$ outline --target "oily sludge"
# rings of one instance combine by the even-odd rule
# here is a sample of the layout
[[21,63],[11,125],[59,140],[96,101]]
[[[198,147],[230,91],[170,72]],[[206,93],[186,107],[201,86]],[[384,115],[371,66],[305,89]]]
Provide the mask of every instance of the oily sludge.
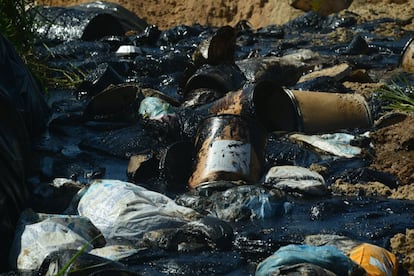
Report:
[[[148,274],[215,275],[248,275],[254,273],[259,263],[287,244],[304,244],[303,238],[309,233],[347,233],[354,241],[386,245],[392,235],[412,227],[412,202],[380,197],[369,197],[356,189],[355,195],[331,194],[329,185],[338,178],[354,177],[352,183],[380,180],[377,175],[364,177],[371,160],[370,155],[360,156],[370,145],[368,134],[364,143],[353,149],[355,141],[352,137],[343,135],[300,137],[292,131],[307,134],[334,132],[358,134],[371,130],[371,119],[378,119],[379,109],[368,110],[367,105],[379,104],[372,99],[360,97],[344,87],[345,79],[352,82],[355,69],[363,69],[372,83],[384,68],[388,70],[400,65],[396,63],[402,41],[385,40],[373,35],[372,26],[357,23],[357,15],[348,13],[346,18],[339,14],[325,18],[313,13],[308,13],[288,24],[254,30],[246,24],[237,27],[236,40],[229,41],[228,47],[196,62],[191,58],[196,46],[219,29],[205,26],[179,26],[162,32],[153,26],[138,34],[121,34],[99,33],[95,36],[109,35],[91,43],[67,40],[64,47],[49,45],[55,54],[42,55],[53,65],[65,70],[75,68],[87,71],[87,76],[76,92],[51,89],[46,97],[53,112],[47,132],[35,148],[40,160],[39,174],[30,179],[43,203],[32,207],[53,213],[70,201],[73,194],[64,189],[53,189],[47,181],[55,176],[69,178],[86,187],[74,199],[65,213],[75,215],[84,214],[104,234],[106,243],[104,247],[90,249],[80,255],[77,264],[99,264],[104,257],[113,261],[104,271],[95,266],[96,273],[143,272]],[[332,265],[303,260],[275,268],[282,274],[292,270],[339,274],[349,270],[336,264],[350,261],[332,249],[332,255],[339,256]],[[338,41],[330,41],[331,33],[340,28],[353,32],[357,30],[369,34],[359,51],[342,51]],[[317,86],[295,86],[303,74],[331,68],[336,64],[348,64],[345,76],[318,78]],[[60,249],[45,259],[50,264],[69,260],[80,243],[76,243],[70,250]],[[8,148],[9,137],[24,134],[24,128],[8,123],[4,148]],[[6,180],[21,175],[22,170],[8,170],[6,166],[2,173]],[[104,91],[112,84],[118,86],[124,83],[140,88],[123,91],[117,89]],[[17,205],[10,216],[20,209],[23,196],[15,197]],[[18,113],[7,107],[2,120]],[[390,187],[397,188],[399,181],[392,179]],[[306,169],[318,170],[323,178]],[[29,115],[40,115],[41,111],[22,114]],[[314,46],[315,39],[326,43]],[[371,250],[376,260],[382,257]],[[201,81],[195,81],[197,76],[204,75]],[[95,252],[101,259],[90,257]],[[122,182],[127,176],[131,183]],[[130,159],[130,170],[125,170]],[[65,200],[54,203],[65,195]]]

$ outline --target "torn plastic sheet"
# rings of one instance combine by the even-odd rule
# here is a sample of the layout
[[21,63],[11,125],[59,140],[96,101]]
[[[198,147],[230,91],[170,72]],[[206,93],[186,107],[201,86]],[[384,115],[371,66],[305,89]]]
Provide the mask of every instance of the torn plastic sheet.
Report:
[[342,157],[350,158],[355,157],[361,154],[361,148],[351,145],[350,142],[356,137],[350,134],[344,133],[332,133],[334,134],[311,135],[297,134],[293,134],[289,136],[291,140],[292,139],[298,141],[303,142],[315,148],[327,153]]

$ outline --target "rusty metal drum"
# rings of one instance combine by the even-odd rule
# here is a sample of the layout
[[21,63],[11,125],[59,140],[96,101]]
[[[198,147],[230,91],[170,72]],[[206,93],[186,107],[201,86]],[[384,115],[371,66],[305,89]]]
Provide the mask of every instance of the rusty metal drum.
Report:
[[257,121],[252,119],[232,114],[222,114],[208,117],[199,125],[195,140],[195,151],[196,155],[192,174],[189,180],[189,184],[190,188],[196,188],[215,181],[234,181],[240,184],[251,184],[257,182],[261,177],[264,160],[265,148],[267,137],[267,133],[263,126]]
[[290,95],[293,104],[300,119],[300,125],[299,130],[306,133],[322,133],[339,131],[343,129],[360,128],[366,129],[371,127],[372,123],[371,115],[368,104],[362,95],[354,93],[334,93],[326,92],[304,91],[291,90],[285,89],[285,92]]
[[242,112],[239,114],[254,114],[254,117],[265,126],[268,131],[272,131],[292,132],[297,131],[307,133],[322,133],[339,131],[343,129],[358,128],[369,128],[373,125],[369,106],[363,96],[355,93],[339,93],[312,91],[308,91],[290,90],[271,82],[262,82],[257,84],[253,88],[243,91],[241,95],[244,95],[239,102],[235,96],[232,105],[228,104],[225,107],[231,107],[240,102]]

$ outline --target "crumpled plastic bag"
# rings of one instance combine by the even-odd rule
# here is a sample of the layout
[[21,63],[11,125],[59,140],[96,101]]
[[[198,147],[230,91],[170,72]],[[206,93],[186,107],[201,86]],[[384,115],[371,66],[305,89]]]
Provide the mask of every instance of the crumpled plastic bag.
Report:
[[[176,198],[176,202],[182,205],[193,208],[203,214],[207,213],[220,219],[228,222],[245,220],[264,219],[283,214],[285,210],[283,206],[285,199],[282,193],[280,195],[271,193],[262,187],[254,185],[237,185],[233,187],[229,187],[223,191],[214,190],[214,188],[220,187],[212,184],[213,192],[210,196],[206,196],[203,194],[207,191],[200,191],[200,194],[195,193],[191,194],[182,194]],[[225,185],[227,181],[223,181],[219,185]],[[230,181],[228,184],[232,185]]]
[[161,120],[164,116],[176,114],[173,108],[170,104],[163,100],[157,97],[146,97],[141,101],[139,109],[139,114],[144,118],[152,119],[157,120]]
[[359,269],[358,265],[356,264],[336,247],[331,245],[318,246],[302,245],[297,245],[291,244],[280,248],[272,255],[267,258],[258,265],[256,269],[256,275],[272,275],[273,271],[277,271],[280,267],[303,263],[310,263],[316,265],[332,272],[338,275],[352,275],[353,272]]
[[394,276],[398,275],[398,261],[396,256],[392,253],[385,249],[375,245],[367,243],[364,243],[352,249],[349,255],[352,260],[359,265],[364,268],[368,275],[389,276]]
[[286,166],[275,166],[271,168],[265,176],[264,183],[267,185],[285,190],[300,192],[305,194],[314,195],[325,195],[329,192],[326,186],[324,178],[318,173],[310,170],[304,167],[294,166],[284,165]]
[[118,180],[111,180],[105,179],[93,181],[79,202],[78,211],[80,215],[88,217],[103,234],[106,240],[112,239],[130,241],[137,241],[147,232],[155,229],[179,227],[192,220],[198,216],[198,213],[192,209],[178,205],[173,200],[162,194],[148,190],[135,184]]
[[86,217],[62,215],[35,213],[27,208],[22,214],[20,218],[16,233],[10,253],[9,260],[11,267],[20,270],[38,270],[47,256],[52,253],[64,249],[69,249],[80,250],[86,245],[91,244],[85,249],[86,253],[94,247],[100,247],[104,245],[105,241],[97,228]]

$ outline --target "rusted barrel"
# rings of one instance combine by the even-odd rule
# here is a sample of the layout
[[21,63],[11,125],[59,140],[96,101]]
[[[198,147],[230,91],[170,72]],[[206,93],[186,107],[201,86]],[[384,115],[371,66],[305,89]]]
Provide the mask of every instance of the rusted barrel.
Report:
[[291,90],[282,87],[274,83],[275,82],[261,82],[253,86],[248,86],[241,90],[229,93],[225,96],[211,104],[208,111],[213,114],[229,114],[240,115],[252,118],[258,121],[269,131],[296,131],[308,133],[319,133],[335,131],[348,128],[369,128],[372,124],[372,120],[368,105],[364,98],[360,95],[356,94],[349,94],[322,92]]
[[363,128],[369,128],[372,124],[372,120],[368,105],[363,96],[356,94],[349,94],[322,92],[286,90],[285,93],[289,94],[293,108],[294,108],[299,119],[298,126],[298,130],[307,133],[319,133],[337,131],[342,129]]
[[300,118],[298,117],[297,110],[292,104],[294,103],[289,95],[284,88],[269,81],[264,81],[251,85],[247,86],[240,90],[228,93],[223,97],[212,103],[209,107],[209,114],[228,114],[239,115],[251,118],[258,121],[269,131],[294,131],[301,130],[300,125]]
[[258,181],[261,175],[264,159],[265,148],[267,137],[265,129],[257,121],[237,115],[227,114],[222,114],[206,118],[199,126],[195,141],[195,147],[196,155],[193,172],[189,180],[189,184],[190,188],[199,187],[214,181],[240,181],[248,183],[254,183]]

